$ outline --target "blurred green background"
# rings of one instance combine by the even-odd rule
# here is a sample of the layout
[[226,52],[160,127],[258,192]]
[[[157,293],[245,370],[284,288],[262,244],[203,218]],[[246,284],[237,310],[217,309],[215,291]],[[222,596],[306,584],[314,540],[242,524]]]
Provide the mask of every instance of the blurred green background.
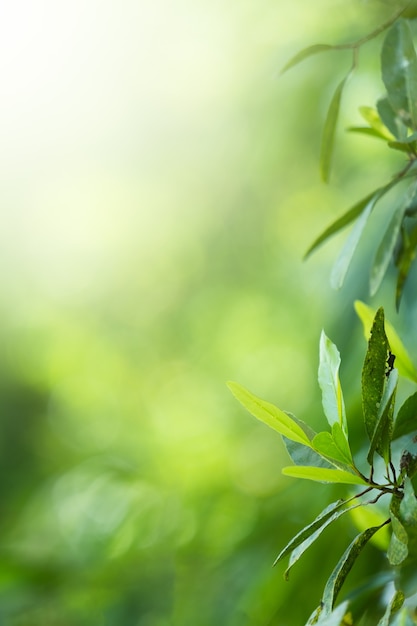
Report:
[[[321,126],[333,89],[350,67],[349,53],[321,56],[280,77],[280,67],[300,48],[319,41],[333,42],[358,38],[383,21],[391,7],[360,0],[241,0],[237,2],[198,0],[75,0],[71,3],[20,1],[0,8],[1,120],[1,206],[0,399],[2,431],[0,442],[0,624],[18,626],[238,626],[301,625],[318,603],[325,579],[355,531],[350,520],[341,520],[283,582],[284,566],[270,567],[288,539],[345,490],[283,478],[280,469],[289,462],[279,437],[245,413],[229,393],[225,382],[234,380],[314,425],[323,424],[316,378],[319,338],[322,327],[343,352],[342,381],[355,416],[364,342],[352,306],[353,297],[367,298],[367,277],[360,260],[355,263],[344,290],[334,294],[327,285],[331,264],[343,238],[337,238],[304,265],[301,257],[316,234],[359,197],[380,184],[392,164],[368,138],[345,136],[337,143],[335,175],[327,188],[319,181],[318,160]],[[372,105],[382,90],[373,44],[369,44],[344,99],[340,129],[358,121],[357,105]],[[380,553],[372,546],[357,571],[364,576]],[[360,441],[361,425],[351,425]]]

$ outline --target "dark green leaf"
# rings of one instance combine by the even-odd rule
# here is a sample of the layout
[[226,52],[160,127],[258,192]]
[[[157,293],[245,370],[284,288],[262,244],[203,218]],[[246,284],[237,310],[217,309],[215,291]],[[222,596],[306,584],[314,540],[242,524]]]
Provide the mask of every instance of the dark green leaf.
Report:
[[333,465],[312,449],[302,444],[290,440],[285,437],[282,437],[284,444],[291,459],[295,465],[308,466],[331,468],[333,467]]
[[402,141],[406,138],[407,134],[407,129],[404,125],[400,119],[395,113],[390,104],[387,97],[384,97],[377,102],[377,110],[382,122],[393,135],[397,140]]
[[386,363],[389,347],[384,327],[384,312],[381,306],[376,313],[372,327],[366,356],[362,372],[362,397],[363,411],[366,429],[369,439],[372,440],[378,419],[378,413],[383,393],[385,382]]
[[388,31],[383,43],[381,56],[382,76],[387,92],[389,102],[392,108],[405,124],[413,129],[417,129],[417,58],[409,25],[406,20],[398,19]]
[[401,407],[395,421],[393,435],[392,439],[394,440],[398,438],[411,433],[417,431],[417,391],[407,399]]
[[389,141],[387,145],[391,148],[401,152],[403,152],[409,155],[415,154],[416,152],[416,145],[414,141],[412,143],[406,142]]
[[390,262],[393,257],[394,250],[396,245],[403,220],[405,211],[408,205],[408,196],[406,202],[402,202],[400,206],[396,209],[389,223],[386,231],[377,250],[371,269],[370,286],[370,293],[372,297],[378,289],[387,270]]
[[399,508],[401,520],[404,524],[406,529],[410,527],[417,527],[417,502],[411,480],[407,477],[405,477],[404,482],[404,495]]
[[320,166],[321,175],[324,182],[328,182],[329,178],[333,152],[335,133],[340,107],[341,99],[344,87],[350,75],[350,72],[339,84],[336,89],[333,96],[329,107],[324,126],[321,145]]
[[282,474],[296,478],[302,478],[319,482],[330,483],[352,484],[367,485],[368,483],[358,475],[338,469],[331,469],[314,467],[298,466],[283,467]]
[[393,428],[393,418],[396,392],[398,383],[398,370],[394,369],[389,375],[383,393],[378,411],[377,419],[368,455],[368,462],[372,466],[374,451],[378,452],[387,465],[391,460],[391,444]]
[[352,567],[365,546],[371,538],[385,523],[382,525],[370,528],[359,534],[351,543],[344,553],[327,581],[322,600],[322,612],[323,616],[330,615],[333,609],[334,604],[346,578]]
[[325,44],[315,44],[304,49],[299,52],[292,57],[285,65],[281,71],[281,75],[288,70],[301,62],[311,56],[321,52],[332,50],[333,46]]

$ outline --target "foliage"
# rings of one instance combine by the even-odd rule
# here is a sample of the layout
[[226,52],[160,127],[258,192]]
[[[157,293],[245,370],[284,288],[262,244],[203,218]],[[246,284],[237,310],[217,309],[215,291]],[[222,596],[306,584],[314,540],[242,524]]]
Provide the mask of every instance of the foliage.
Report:
[[[358,509],[375,510],[376,524],[367,524],[346,548],[326,582],[319,606],[312,613],[305,625],[339,626],[343,624],[365,624],[369,603],[366,598],[378,589],[380,610],[378,626],[416,623],[411,600],[417,592],[417,498],[417,458],[414,445],[417,438],[417,395],[415,391],[398,405],[401,377],[417,383],[417,371],[394,326],[386,320],[383,305],[375,310],[357,300],[355,307],[364,329],[367,345],[361,376],[361,404],[364,428],[368,441],[359,454],[353,454],[348,430],[357,416],[348,417],[339,373],[341,358],[336,345],[322,332],[320,340],[318,377],[327,429],[317,433],[307,423],[256,396],[236,382],[229,383],[230,389],[239,402],[257,418],[280,434],[293,465],[283,468],[284,475],[318,482],[349,485],[352,492],[348,497],[331,503],[310,523],[296,534],[276,557],[275,564],[288,557],[288,565],[284,575],[287,580],[291,569],[327,528],[347,513],[354,514]],[[391,178],[358,202],[324,231],[312,244],[306,253],[307,257],[332,236],[349,225],[353,227],[334,265],[331,276],[331,285],[338,289],[342,286],[356,249],[365,232],[370,215],[387,194],[390,198],[390,216],[384,233],[376,248],[370,272],[369,287],[371,296],[376,294],[390,266],[394,264],[397,271],[395,301],[397,310],[417,252],[417,57],[414,45],[412,20],[416,15],[414,2],[402,6],[384,23],[368,35],[352,43],[336,45],[317,44],[302,50],[285,65],[284,71],[319,53],[348,49],[352,51],[352,68],[338,85],[330,103],[322,135],[320,166],[322,180],[328,182],[332,164],[335,136],[342,96],[348,80],[358,65],[358,52],[363,45],[383,34],[381,50],[381,75],[386,92],[373,107],[361,106],[360,113],[367,125],[349,127],[349,132],[359,133],[379,140],[390,150],[397,151],[406,161]],[[390,525],[390,540],[385,550],[387,559],[386,577],[381,580],[381,573],[376,571],[367,588],[351,592],[339,606],[337,600],[347,577],[358,558],[375,535]]]

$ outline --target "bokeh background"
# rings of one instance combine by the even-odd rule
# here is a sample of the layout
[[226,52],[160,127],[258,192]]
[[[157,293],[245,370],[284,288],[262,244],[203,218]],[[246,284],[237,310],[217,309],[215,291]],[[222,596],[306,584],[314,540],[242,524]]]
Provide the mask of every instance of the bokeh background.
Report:
[[[358,121],[357,106],[372,104],[383,91],[373,42],[361,54],[360,72],[350,81],[343,103],[333,179],[328,187],[319,180],[318,161],[321,127],[333,89],[350,68],[349,52],[315,57],[280,77],[280,67],[298,50],[312,43],[346,41],[363,35],[385,19],[393,7],[363,0],[241,0],[237,3],[214,0],[75,0],[71,3],[19,0],[0,7],[0,192],[1,196],[0,235],[0,413],[0,624],[16,626],[298,626],[318,604],[324,581],[355,531],[351,520],[342,520],[317,543],[285,584],[282,576],[286,565],[271,566],[287,540],[345,490],[281,477],[281,468],[289,462],[279,437],[245,413],[228,391],[226,381],[235,380],[315,426],[324,426],[316,378],[319,334],[323,327],[342,352],[342,379],[358,442],[363,434],[358,417],[359,374],[365,347],[352,305],[354,298],[367,299],[366,250],[360,250],[343,291],[335,294],[328,286],[331,264],[344,237],[337,237],[305,264],[301,259],[312,238],[354,201],[382,183],[394,160],[369,138],[343,134],[343,128]],[[356,565],[362,577],[380,556],[371,545],[367,557]],[[397,327],[404,329],[411,314],[406,295]]]

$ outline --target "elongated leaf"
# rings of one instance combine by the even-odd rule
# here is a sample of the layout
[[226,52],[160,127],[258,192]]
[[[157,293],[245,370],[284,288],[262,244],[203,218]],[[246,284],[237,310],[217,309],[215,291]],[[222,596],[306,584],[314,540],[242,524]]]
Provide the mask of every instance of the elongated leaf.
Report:
[[[403,343],[392,325],[388,320],[385,320],[385,329],[391,351],[396,356],[395,365],[398,370],[400,375],[404,376],[417,383],[417,371],[413,364],[409,355]],[[363,325],[365,339],[368,341],[376,311],[364,303],[358,300],[354,304],[355,309]]]
[[326,118],[322,136],[320,160],[320,168],[322,180],[328,183],[329,178],[334,146],[335,132],[339,115],[340,106],[343,90],[347,81],[350,76],[351,72],[340,82],[335,91],[330,104]]
[[348,622],[342,622],[343,619],[347,611],[348,605],[348,601],[345,601],[337,607],[327,616],[321,615],[316,623],[315,622],[316,626],[341,626],[341,624],[348,624]]
[[332,50],[333,46],[325,44],[315,44],[304,49],[299,52],[292,57],[285,65],[281,71],[281,75],[282,74],[291,68],[295,66],[301,62],[309,57],[321,52]]
[[393,135],[397,140],[401,141],[405,139],[407,135],[407,129],[401,120],[396,114],[392,108],[386,96],[377,102],[377,110],[382,122],[386,127]]
[[328,526],[349,511],[363,505],[361,503],[357,503],[346,508],[338,510],[325,520],[323,524],[317,529],[299,545],[292,550],[288,566],[284,575],[285,579],[288,580],[290,570],[305,552],[317,539]]
[[391,616],[400,609],[404,602],[405,597],[403,592],[398,590],[394,594],[386,608],[384,615],[379,622],[377,626],[389,626]]
[[393,419],[395,399],[398,382],[398,370],[395,369],[389,374],[387,383],[385,386],[378,411],[377,420],[374,430],[368,455],[368,461],[371,466],[372,464],[374,452],[377,451],[387,464],[391,461],[391,444],[393,428]]
[[391,513],[391,523],[393,531],[387,553],[388,559],[391,565],[398,566],[405,561],[408,555],[408,536],[401,522],[392,511]]
[[344,500],[340,499],[328,505],[311,523],[294,536],[278,555],[274,562],[274,566],[301,544],[315,533],[328,519],[332,517],[334,513],[344,507],[347,502]]
[[368,122],[370,126],[378,135],[386,140],[390,141],[395,139],[395,135],[389,130],[382,120],[378,111],[372,107],[364,106],[360,106],[359,109],[360,113],[364,119]]
[[417,527],[417,501],[411,480],[407,477],[405,477],[404,482],[404,496],[400,504],[400,513],[401,519],[404,523],[406,528],[411,527]]
[[242,405],[259,420],[263,422],[282,435],[292,440],[305,445],[310,446],[310,442],[304,431],[297,422],[284,412],[272,404],[261,399],[253,394],[237,383],[229,381],[228,385],[233,394]]
[[322,394],[322,403],[325,415],[330,426],[336,423],[340,425],[347,435],[347,425],[345,408],[342,390],[339,378],[339,368],[341,363],[340,354],[337,348],[326,335],[322,330],[320,341],[318,379]]
[[351,126],[346,128],[347,133],[348,132],[366,135],[374,138],[384,140],[382,141],[387,141],[387,137],[376,130],[374,128],[361,126]]
[[416,149],[415,143],[413,144],[406,142],[391,141],[387,144],[389,148],[402,152],[406,153],[408,155],[413,155],[415,152],[415,147]]
[[342,216],[329,226],[313,243],[304,255],[304,260],[323,243],[332,236],[353,222],[364,210],[375,196],[381,197],[379,195],[384,188],[379,188],[368,195],[357,203]]
[[410,271],[412,265],[415,260],[417,252],[417,225],[407,236],[405,241],[403,237],[403,244],[402,249],[396,262],[398,269],[398,275],[396,289],[396,306],[398,311],[406,279]]
[[370,293],[372,297],[377,291],[388,268],[389,264],[393,257],[394,250],[397,242],[401,227],[404,218],[404,214],[409,202],[408,196],[406,202],[402,202],[395,211],[388,225],[387,229],[377,250],[372,266],[370,280]]
[[298,466],[289,466],[283,468],[282,473],[285,475],[297,478],[302,478],[319,482],[330,483],[337,483],[367,485],[367,482],[358,475],[338,469],[333,469]]
[[381,55],[382,77],[387,91],[388,99],[392,108],[408,127],[417,129],[417,58],[414,47],[412,35],[408,22],[402,19],[397,19],[388,31],[383,43]]
[[399,411],[394,425],[393,440],[417,431],[417,392],[416,392],[408,398],[401,407]]
[[384,325],[384,312],[381,306],[376,313],[369,340],[368,347],[362,372],[362,404],[366,430],[369,438],[372,441],[378,419],[378,413],[381,401],[385,383],[386,364],[389,348],[388,341],[385,334]]
[[392,622],[391,626],[415,626],[415,621],[410,616],[408,607],[403,607],[397,614]]
[[[347,470],[353,466],[353,462],[348,445],[344,445],[343,438],[343,431],[340,431],[341,437],[337,443],[332,434],[325,432],[319,433],[314,439],[312,443],[313,447],[319,454],[328,459],[335,462],[339,469]],[[333,427],[340,427],[337,423]]]
[[322,615],[330,615],[337,597],[344,582],[353,565],[365,546],[371,538],[385,523],[382,525],[370,528],[359,534],[351,543],[344,553],[327,581],[322,600]]
[[295,465],[309,466],[318,467],[333,468],[335,464],[332,464],[311,448],[297,442],[290,440],[283,436],[282,438],[288,453],[291,459]]

